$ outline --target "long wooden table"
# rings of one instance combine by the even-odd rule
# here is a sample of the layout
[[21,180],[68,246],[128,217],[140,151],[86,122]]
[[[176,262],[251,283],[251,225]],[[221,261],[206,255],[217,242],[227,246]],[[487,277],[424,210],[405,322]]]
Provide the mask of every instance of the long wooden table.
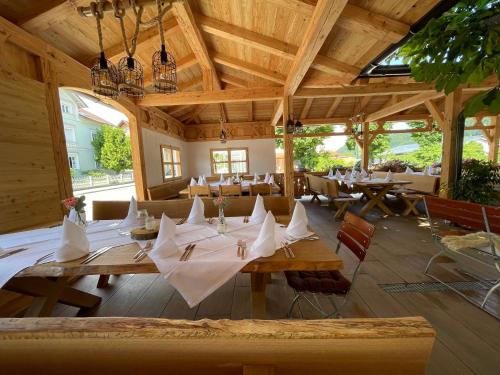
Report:
[[[92,294],[80,291],[71,287],[68,281],[77,276],[96,275],[145,274],[159,272],[155,264],[147,257],[139,263],[135,263],[133,257],[138,251],[138,245],[134,243],[129,245],[120,246],[112,249],[88,264],[81,264],[82,259],[63,263],[52,262],[33,266],[19,272],[4,288],[14,291],[31,295],[36,297],[26,315],[33,316],[50,316],[54,306],[58,302],[81,308],[91,308],[97,306],[100,302],[101,298]],[[289,270],[337,270],[343,267],[342,259],[321,239],[314,241],[301,240],[291,245],[296,258],[290,259],[285,256],[284,252],[281,248],[271,257],[257,259],[247,264],[240,272],[251,273],[252,318],[266,319],[266,285],[272,272],[281,272]]]
[[368,201],[362,208],[360,212],[359,216],[363,217],[367,215],[375,206],[381,209],[384,214],[391,216],[395,214],[386,206],[382,200],[388,192],[392,189],[397,185],[406,185],[412,183],[409,181],[394,181],[388,182],[375,180],[373,181],[353,182],[352,185],[359,189],[363,194],[367,196]]
[[[211,182],[209,183],[210,187],[210,189],[213,195],[218,195],[220,182],[216,181],[217,182]],[[249,180],[247,182],[246,180],[241,183],[242,191],[242,193],[249,193],[250,191],[250,186],[253,182]],[[278,185],[274,184],[271,187],[272,194],[281,192],[280,191],[280,187]],[[178,193],[181,195],[188,195],[189,191],[188,187],[185,188]],[[263,183],[261,180],[259,183]]]

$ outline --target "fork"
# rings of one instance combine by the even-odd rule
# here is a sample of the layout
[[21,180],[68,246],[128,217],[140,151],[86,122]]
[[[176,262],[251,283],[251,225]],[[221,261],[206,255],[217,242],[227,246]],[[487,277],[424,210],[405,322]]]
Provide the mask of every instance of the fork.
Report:
[[38,259],[35,263],[35,265],[36,265],[49,258],[55,254],[55,252],[50,252],[52,253],[47,254],[44,256]]
[[133,259],[137,259],[148,250],[152,247],[152,241],[151,240],[147,241],[143,249],[138,242],[137,244],[139,247],[139,251],[134,255]]
[[284,241],[284,243],[286,247],[291,258],[295,258],[295,256],[287,241]]
[[186,257],[188,252],[192,245],[193,244],[188,244],[185,249],[183,253],[179,259],[179,261],[184,261],[185,257]]
[[248,223],[249,221],[248,216],[244,216],[243,223]]
[[237,256],[240,257],[242,256],[242,248],[243,242],[242,240],[238,240],[237,243]]
[[7,253],[0,255],[0,259],[2,259],[26,250],[28,250],[28,248],[20,248],[18,249],[12,250]]

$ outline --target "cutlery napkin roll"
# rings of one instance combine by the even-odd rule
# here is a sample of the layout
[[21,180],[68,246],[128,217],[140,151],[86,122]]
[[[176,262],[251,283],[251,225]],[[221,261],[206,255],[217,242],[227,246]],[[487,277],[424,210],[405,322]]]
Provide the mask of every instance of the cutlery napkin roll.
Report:
[[257,238],[250,248],[249,252],[250,256],[265,257],[273,256],[276,250],[275,235],[275,219],[273,214],[269,211],[265,217],[264,221],[260,230]]
[[205,219],[204,212],[204,204],[200,197],[196,195],[193,201],[193,204],[190,213],[186,222],[190,224],[199,224],[204,223]]
[[159,259],[166,258],[179,253],[179,249],[175,242],[175,237],[176,225],[168,216],[163,213],[161,219],[159,233],[154,245],[150,253],[151,258]]
[[59,247],[55,252],[55,260],[58,262],[65,262],[77,259],[89,254],[89,242],[84,229],[68,219],[65,216],[63,220],[61,243]]

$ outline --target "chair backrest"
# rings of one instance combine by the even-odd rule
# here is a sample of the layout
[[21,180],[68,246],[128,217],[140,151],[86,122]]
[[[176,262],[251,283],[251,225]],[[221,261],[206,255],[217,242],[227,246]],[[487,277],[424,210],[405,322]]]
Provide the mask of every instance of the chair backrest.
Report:
[[241,184],[226,185],[222,184],[220,185],[219,186],[219,195],[222,196],[241,196],[242,194],[242,189]]
[[484,206],[485,211],[486,215],[488,221],[489,229],[492,233],[500,234],[500,207]]
[[340,185],[338,181],[336,180],[328,180],[327,182],[326,180],[327,195],[332,198],[338,198],[340,194]]
[[271,189],[272,189],[271,185],[267,183],[259,183],[257,184],[250,184],[250,194],[251,196],[255,196],[259,194],[262,196],[271,195],[272,191]]
[[179,179],[181,180],[170,181],[159,185],[153,186],[147,188],[148,196],[148,200],[156,200],[169,199],[174,198],[178,196],[180,191],[184,189],[188,182],[188,179]]
[[327,184],[328,180],[319,176],[317,176],[310,174],[304,173],[304,177],[306,180],[308,189],[317,194],[326,195],[327,193]]
[[439,176],[429,176],[412,174],[400,173],[394,173],[395,180],[408,181],[412,183],[404,186],[405,189],[411,189],[423,193],[432,195],[436,195],[438,191],[440,178]]
[[77,375],[96,373],[159,374],[251,374],[299,375],[305,372],[316,375],[337,374],[425,374],[436,334],[431,325],[422,317],[309,320],[201,320],[193,321],[144,318],[106,317],[102,318],[34,318],[0,319],[0,356],[3,373],[21,375],[38,373],[43,374],[56,374],[69,373]]
[[188,194],[189,198],[193,198],[197,195],[201,197],[206,196],[210,197],[211,195],[210,185],[192,185],[194,186],[189,185],[188,188]]
[[352,251],[362,263],[366,255],[366,252],[370,244],[375,231],[375,226],[363,219],[349,212],[344,215],[344,219],[337,234],[337,239]]
[[461,226],[476,230],[486,230],[486,226],[482,209],[482,205],[473,203],[442,198],[431,196],[425,196],[424,199],[431,226],[432,226],[432,220],[438,219],[447,220]]
[[206,177],[205,179],[208,183],[212,182],[216,182],[220,180],[220,176],[209,176],[211,177]]
[[[176,200],[154,201],[137,201],[138,209],[147,209],[148,213],[157,218],[161,218],[162,212],[172,218],[183,218],[189,215],[193,202],[193,199],[174,199]],[[93,201],[93,219],[98,220],[111,220],[122,219],[126,217],[128,211],[129,201]],[[229,217],[234,216],[247,216],[251,215],[255,204],[256,196],[243,196],[241,197],[229,197],[230,203],[224,210],[225,215]],[[263,196],[265,208],[276,215],[286,216],[290,215],[290,203],[288,197],[280,196]],[[205,217],[214,217],[218,215],[218,208],[214,206],[212,198],[201,198],[204,203],[205,213]]]

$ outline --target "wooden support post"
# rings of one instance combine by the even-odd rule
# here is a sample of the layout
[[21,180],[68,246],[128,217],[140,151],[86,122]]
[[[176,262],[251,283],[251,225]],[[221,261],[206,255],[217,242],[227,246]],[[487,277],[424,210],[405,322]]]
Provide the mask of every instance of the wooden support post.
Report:
[[457,146],[456,142],[457,132],[457,120],[461,110],[461,101],[462,93],[460,88],[445,97],[444,126],[442,130],[443,136],[443,148],[441,174],[441,187],[440,196],[444,198],[452,198],[451,184],[455,181],[456,173],[456,158]]
[[369,128],[369,124],[370,123],[367,122],[363,123],[363,134],[361,152],[361,166],[366,170],[368,169],[369,159],[369,151],[370,139]]
[[130,115],[129,122],[130,136],[132,156],[133,169],[136,191],[137,199],[141,201],[145,200],[146,195],[147,183],[144,154],[142,135],[141,117],[140,108],[135,113],[135,117]]
[[293,154],[293,134],[287,134],[286,126],[288,119],[290,113],[293,113],[292,101],[292,97],[288,96],[283,99],[283,129],[284,151],[284,193],[292,202],[294,195],[294,177]]
[[489,141],[489,148],[488,159],[491,161],[497,162],[498,160],[499,143],[500,133],[500,115],[498,115],[496,119],[496,122],[495,127],[490,133],[491,138]]
[[[45,90],[47,110],[49,122],[50,133],[52,140],[52,149],[54,154],[55,166],[57,171],[57,175],[59,192],[59,196],[61,200],[73,196],[72,183],[69,164],[64,131],[64,127],[59,96],[59,87],[57,75],[51,65],[50,61],[44,58],[40,58],[40,71],[41,77],[45,85]],[[61,218],[66,212],[61,203]]]

